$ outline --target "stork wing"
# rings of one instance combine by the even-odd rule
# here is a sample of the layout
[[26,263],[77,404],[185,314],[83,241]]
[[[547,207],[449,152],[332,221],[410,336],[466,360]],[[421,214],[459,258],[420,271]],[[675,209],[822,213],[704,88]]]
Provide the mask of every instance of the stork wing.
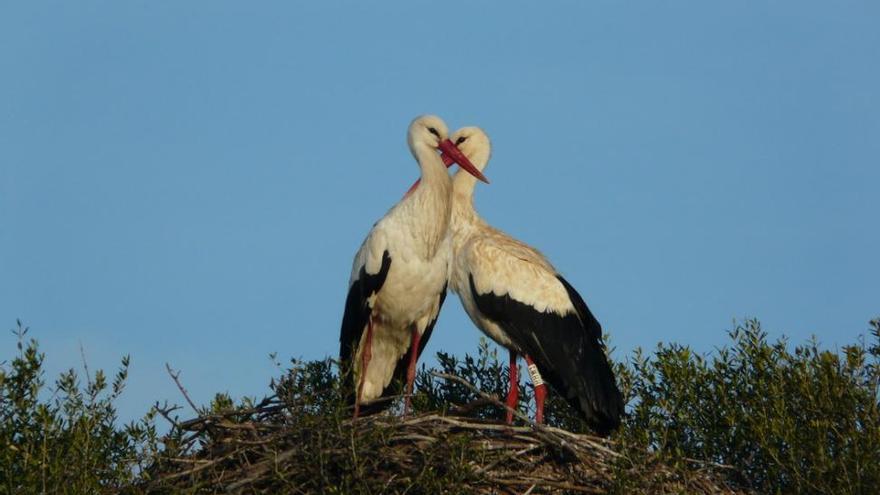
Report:
[[372,298],[382,288],[391,265],[391,257],[386,249],[382,252],[381,263],[376,272],[368,272],[366,263],[361,266],[352,279],[346,299],[340,334],[340,359],[346,368],[350,366],[357,351],[357,347],[366,328],[372,309]]
[[618,427],[623,409],[622,396],[618,388],[601,339],[601,327],[579,294],[534,250],[523,250],[523,244],[510,248],[505,241],[486,240],[470,251],[475,256],[470,260],[469,287],[478,310],[505,331],[511,340],[533,359],[546,381],[576,408],[581,410],[591,427],[602,435]]

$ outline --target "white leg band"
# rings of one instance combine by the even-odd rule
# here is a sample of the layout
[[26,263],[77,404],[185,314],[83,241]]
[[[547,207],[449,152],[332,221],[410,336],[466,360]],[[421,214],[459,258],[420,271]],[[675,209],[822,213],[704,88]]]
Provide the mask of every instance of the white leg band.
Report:
[[532,381],[534,386],[537,387],[544,384],[544,382],[540,374],[536,365],[531,363],[527,368]]

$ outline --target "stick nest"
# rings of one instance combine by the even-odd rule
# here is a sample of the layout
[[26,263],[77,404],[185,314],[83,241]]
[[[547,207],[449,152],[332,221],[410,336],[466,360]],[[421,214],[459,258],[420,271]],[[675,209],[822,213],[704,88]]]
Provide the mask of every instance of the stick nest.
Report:
[[[520,424],[512,425],[460,415],[487,403],[504,406],[494,397],[483,394],[479,402],[442,413],[424,413],[402,418],[396,414],[382,414],[351,420],[350,410],[342,407],[330,412],[304,404],[270,398],[254,407],[203,416],[181,423],[175,423],[159,461],[145,475],[147,481],[130,491],[140,493],[472,493],[482,494],[593,493],[688,493],[699,494],[740,493],[724,482],[724,467],[695,461],[685,468],[668,466],[651,454],[628,456],[610,440],[532,423],[519,413]],[[453,376],[437,375],[444,379],[461,380]]]

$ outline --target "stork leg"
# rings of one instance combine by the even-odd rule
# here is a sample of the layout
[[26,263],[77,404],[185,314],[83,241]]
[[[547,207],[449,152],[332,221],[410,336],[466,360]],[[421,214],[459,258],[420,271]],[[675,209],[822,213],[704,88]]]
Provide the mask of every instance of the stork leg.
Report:
[[512,424],[513,420],[513,411],[510,409],[516,409],[518,404],[518,380],[517,353],[511,350],[510,352],[509,373],[510,381],[506,404],[509,408],[506,413],[506,424]]
[[534,387],[534,391],[536,406],[535,422],[542,425],[544,421],[544,403],[547,393],[547,387],[538,371],[537,367],[531,358],[527,354],[525,358],[527,362],[529,371]]
[[404,412],[404,416],[409,414],[411,407],[411,397],[413,393],[416,374],[418,354],[420,344],[421,334],[418,330],[417,326],[413,323],[412,328],[412,333],[410,353],[407,374],[407,380],[405,396]]
[[361,364],[360,379],[358,385],[354,411],[354,418],[359,417],[361,399],[364,383],[366,379],[368,365],[371,359],[372,334],[373,334],[372,316],[368,317],[367,331],[361,357]]

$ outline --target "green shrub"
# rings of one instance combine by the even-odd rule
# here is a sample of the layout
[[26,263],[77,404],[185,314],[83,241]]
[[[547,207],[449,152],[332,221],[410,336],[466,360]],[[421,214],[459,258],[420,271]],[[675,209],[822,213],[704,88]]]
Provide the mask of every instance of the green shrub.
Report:
[[[689,468],[708,465],[725,467],[731,481],[741,487],[761,493],[824,493],[847,494],[875,493],[880,477],[880,318],[871,322],[872,346],[862,342],[844,347],[837,353],[822,349],[815,340],[792,348],[785,338],[770,343],[757,320],[747,320],[728,333],[732,343],[704,356],[680,344],[659,344],[651,357],[637,349],[626,363],[616,364],[617,375],[630,407],[623,426],[612,438],[625,455],[620,464],[620,494],[630,491],[642,481],[631,473],[657,456],[686,474]],[[495,352],[483,344],[477,357],[458,358],[439,353],[440,372],[462,376],[482,390],[503,399],[507,391],[508,371]],[[425,411],[477,401],[476,393],[459,384],[436,379],[424,367],[418,381],[419,394],[414,403]],[[578,432],[589,431],[576,412],[556,394],[550,393],[545,412],[547,424]],[[475,416],[500,420],[504,416],[500,408],[490,405],[477,410]],[[531,406],[531,386],[521,389],[520,408]]]
[[[784,339],[770,341],[756,320],[745,321],[730,332],[730,344],[704,355],[677,344],[661,344],[650,354],[638,350],[615,368],[628,403],[628,414],[621,429],[611,437],[616,451],[613,484],[604,488],[610,493],[655,493],[667,481],[646,475],[662,462],[664,472],[685,486],[707,469],[724,474],[727,483],[755,493],[875,493],[880,481],[880,319],[871,322],[871,341],[846,346],[835,352],[821,349],[815,340],[794,347]],[[380,455],[358,455],[361,446],[394,451],[394,422],[376,422],[373,429],[350,431],[343,383],[333,361],[295,362],[293,368],[271,384],[271,403],[248,398],[237,402],[226,394],[218,394],[208,407],[198,408],[201,419],[182,423],[171,407],[158,405],[141,421],[119,426],[114,405],[127,378],[128,357],[110,382],[100,370],[91,376],[86,368],[84,384],[74,370],[63,373],[51,388],[46,386],[42,369],[44,357],[19,323],[16,354],[9,362],[0,363],[0,493],[141,493],[143,487],[172,485],[155,484],[157,477],[175,476],[169,459],[194,456],[204,463],[225,440],[212,425],[221,420],[234,432],[234,422],[250,423],[239,431],[285,429],[266,449],[295,448],[300,477],[284,478],[278,470],[269,481],[320,492],[372,492],[387,485],[369,476],[391,468]],[[455,357],[439,352],[437,369],[421,368],[413,404],[416,412],[446,411],[467,414],[483,420],[501,420],[505,412],[463,385],[436,377],[433,372],[456,375],[501,399],[507,394],[507,360],[500,361],[495,350],[483,341],[476,356]],[[420,486],[464,490],[475,475],[469,463],[483,454],[451,438],[423,451],[417,450],[419,474]],[[551,392],[545,413],[548,424],[578,432],[589,431],[567,403]],[[152,419],[161,413],[175,426],[159,441]],[[531,408],[531,385],[520,384],[520,409]],[[255,459],[230,457],[222,462],[250,462]],[[195,431],[185,425],[207,425]]]
[[0,366],[0,494],[55,493],[71,493],[76,494],[114,492],[134,479],[139,468],[143,468],[156,450],[157,442],[156,432],[150,419],[118,427],[114,402],[123,390],[128,371],[129,357],[123,357],[121,367],[109,384],[103,371],[98,370],[82,384],[76,371],[70,369],[58,378],[53,389],[47,389],[42,370],[44,357],[34,339],[26,340],[27,329],[19,322],[15,332],[17,339],[17,354],[11,361]]
[[785,338],[770,343],[757,320],[750,320],[730,331],[732,346],[721,348],[706,358],[679,344],[660,344],[651,358],[637,350],[627,367],[619,367],[621,380],[628,394],[631,413],[615,439],[634,451],[656,451],[671,461],[686,462],[687,457],[732,466],[732,474],[739,484],[762,493],[824,493],[847,494],[876,493],[880,478],[880,319],[870,322],[877,344],[867,346],[864,342],[843,347],[840,353],[820,349],[815,340],[791,349]]

